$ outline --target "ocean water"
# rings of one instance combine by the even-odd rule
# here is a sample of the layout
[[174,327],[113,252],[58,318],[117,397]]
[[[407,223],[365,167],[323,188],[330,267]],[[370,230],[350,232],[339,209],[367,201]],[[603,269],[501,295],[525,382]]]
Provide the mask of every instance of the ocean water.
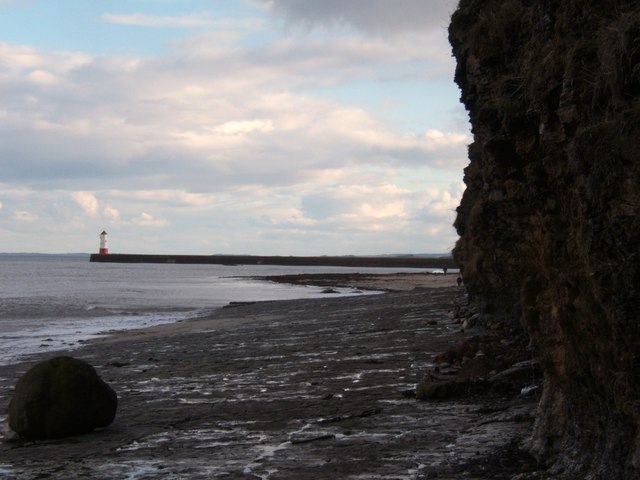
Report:
[[[122,330],[173,322],[204,315],[231,302],[326,297],[321,288],[287,285],[255,280],[249,277],[296,273],[329,273],[352,272],[388,273],[401,270],[328,267],[247,266],[90,263],[88,255],[0,255],[0,364],[9,364],[28,354],[73,348],[90,338]],[[349,289],[339,289],[339,295],[363,294]]]

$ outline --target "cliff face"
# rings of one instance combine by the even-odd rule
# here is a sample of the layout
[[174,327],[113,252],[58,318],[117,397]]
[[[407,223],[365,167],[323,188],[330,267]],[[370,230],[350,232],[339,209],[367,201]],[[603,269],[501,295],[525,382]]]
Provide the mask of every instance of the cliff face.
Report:
[[458,63],[456,78],[473,127],[474,142],[469,149],[470,164],[465,170],[466,191],[457,212],[456,228],[461,237],[453,254],[463,269],[466,286],[482,301],[485,311],[522,325],[531,338],[534,354],[539,357],[545,373],[543,397],[529,448],[554,471],[577,474],[582,478],[640,478],[640,17],[640,4],[626,0],[462,0],[450,26],[450,40]]

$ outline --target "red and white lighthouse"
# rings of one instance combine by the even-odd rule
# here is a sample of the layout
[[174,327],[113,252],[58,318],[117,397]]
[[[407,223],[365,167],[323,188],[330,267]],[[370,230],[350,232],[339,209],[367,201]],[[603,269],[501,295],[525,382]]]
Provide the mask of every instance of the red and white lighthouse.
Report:
[[100,235],[99,234],[100,242],[99,254],[104,255],[108,254],[107,235],[107,233],[104,229]]

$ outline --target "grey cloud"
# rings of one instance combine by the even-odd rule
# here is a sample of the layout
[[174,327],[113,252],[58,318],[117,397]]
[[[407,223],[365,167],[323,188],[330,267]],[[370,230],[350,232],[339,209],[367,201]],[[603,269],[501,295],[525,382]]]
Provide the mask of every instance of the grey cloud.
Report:
[[457,0],[369,0],[365,1],[359,0],[271,0],[272,12],[277,15],[283,17],[286,23],[308,26],[321,25],[325,26],[340,25],[351,25],[360,30],[370,34],[382,35],[395,34],[406,32],[422,32],[429,29],[447,26],[450,16],[457,4]]

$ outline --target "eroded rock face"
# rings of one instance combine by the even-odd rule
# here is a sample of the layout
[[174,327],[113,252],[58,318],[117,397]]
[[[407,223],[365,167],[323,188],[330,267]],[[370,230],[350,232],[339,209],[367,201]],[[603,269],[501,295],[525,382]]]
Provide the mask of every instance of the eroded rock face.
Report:
[[545,372],[544,394],[531,445],[533,453],[556,469],[578,474],[583,478],[640,478],[640,254],[640,4],[623,0],[562,0],[462,0],[450,26],[450,40],[458,63],[456,77],[472,122],[474,142],[469,149],[470,164],[465,170],[466,191],[457,212],[456,228],[461,236],[453,255],[463,268],[465,285],[482,301],[485,311],[500,314],[506,322],[521,323],[528,333]]
[[8,407],[8,418],[11,429],[27,440],[56,438],[91,432],[92,430],[109,425],[114,419],[117,407],[117,394],[98,375],[93,367],[83,361],[69,357],[62,356],[53,358],[36,365],[26,372],[17,382],[13,396]]

